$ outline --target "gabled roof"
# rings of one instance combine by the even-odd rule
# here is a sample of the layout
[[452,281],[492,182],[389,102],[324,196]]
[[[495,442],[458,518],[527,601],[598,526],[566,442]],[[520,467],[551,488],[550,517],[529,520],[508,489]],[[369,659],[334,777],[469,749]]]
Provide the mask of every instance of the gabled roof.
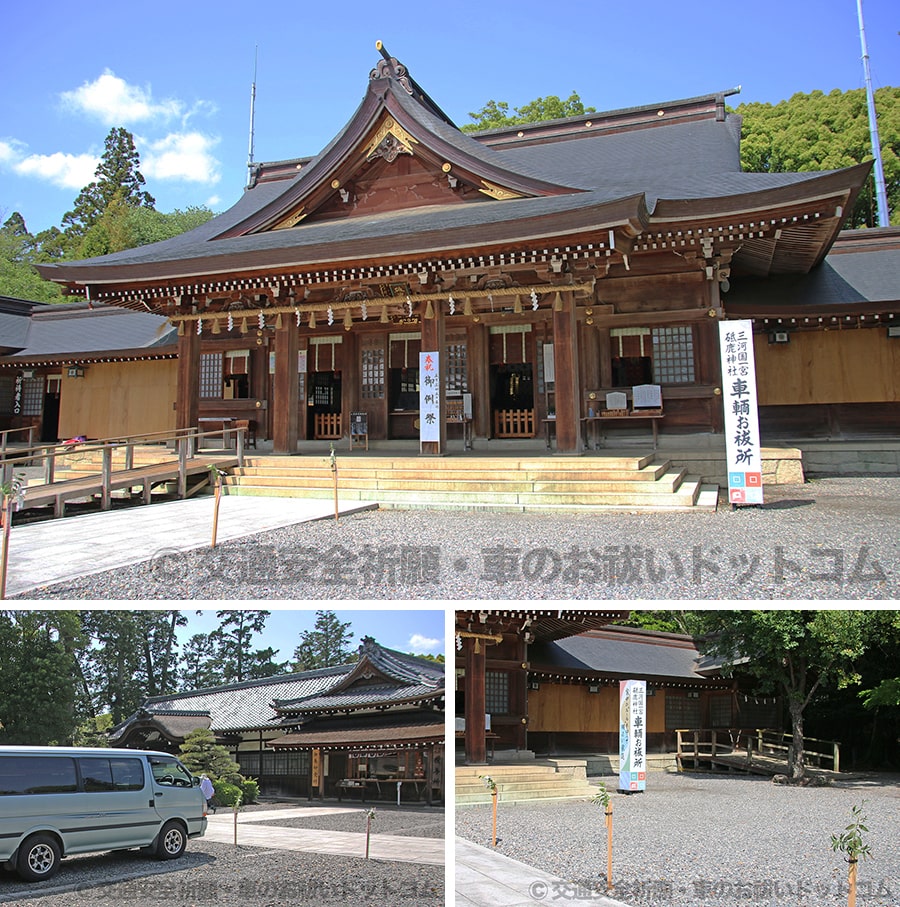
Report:
[[[377,664],[395,680],[387,694],[376,702],[384,707],[401,702],[439,696],[443,688],[443,665],[383,648],[368,637],[360,647],[358,660],[354,663],[164,696],[152,697],[144,702],[139,711],[114,728],[110,735],[112,740],[121,740],[134,728],[154,721],[163,726],[171,726],[173,716],[205,718],[202,724],[218,734],[225,734],[278,727],[282,722],[281,710],[275,707],[275,703],[291,703],[314,702],[332,690],[344,688],[347,677],[360,676],[356,669],[362,664],[370,665]],[[401,689],[414,692],[405,698],[395,695]]]
[[65,359],[100,352],[111,358],[127,358],[140,355],[139,351],[162,348],[174,343],[174,330],[165,318],[146,312],[128,311],[117,307],[77,302],[73,303],[36,306],[15,335],[6,335],[2,311],[0,313],[0,344],[12,348],[14,339],[19,348],[0,359],[0,365],[22,366],[37,361],[61,357]]
[[399,63],[385,52],[385,59],[372,71],[363,100],[343,130],[315,157],[260,166],[250,187],[230,210],[186,234],[162,242],[95,259],[38,266],[45,277],[76,287],[94,288],[92,296],[125,306],[142,304],[161,285],[170,295],[213,294],[230,290],[229,276],[252,273],[278,285],[345,281],[369,267],[426,265],[440,271],[473,254],[507,251],[539,256],[556,244],[594,242],[602,255],[627,255],[636,237],[646,234],[646,249],[680,249],[675,238],[680,229],[739,245],[732,264],[736,273],[806,272],[823,258],[870,169],[869,164],[823,173],[742,173],[740,166],[740,118],[725,111],[723,93],[565,120],[472,136],[458,130]]
[[439,700],[444,694],[444,665],[380,647],[370,636],[361,643],[359,661],[342,679],[320,693],[291,700],[276,700],[273,704],[275,710],[285,716],[285,720],[317,713],[335,713]]
[[635,678],[673,686],[727,686],[729,682],[723,680],[700,653],[693,639],[688,636],[622,627],[610,626],[567,638],[534,645],[528,650],[532,676],[536,678],[550,674],[588,679],[617,680]]

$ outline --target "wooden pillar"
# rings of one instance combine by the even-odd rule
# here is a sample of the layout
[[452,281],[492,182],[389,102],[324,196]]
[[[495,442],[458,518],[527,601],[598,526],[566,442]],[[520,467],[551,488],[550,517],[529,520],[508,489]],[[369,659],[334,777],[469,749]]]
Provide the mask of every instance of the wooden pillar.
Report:
[[440,431],[439,440],[434,442],[422,442],[421,447],[422,454],[441,455],[446,451],[446,365],[445,320],[440,304],[433,305],[434,317],[430,318],[422,317],[421,346],[422,352],[428,352],[437,351],[439,355],[439,374],[438,378],[440,399]]
[[467,350],[467,360],[469,388],[473,396],[473,436],[479,438],[491,438],[490,364],[489,357],[489,336],[487,326],[480,322],[471,324],[468,329]]
[[465,661],[465,764],[486,764],[486,719],[485,658],[486,641],[478,639],[463,637]]
[[599,364],[598,381],[599,386],[604,388],[612,386],[612,338],[609,328],[598,328],[597,332],[598,344],[598,360]]
[[286,317],[282,327],[275,330],[275,371],[273,409],[273,450],[277,453],[296,453],[298,437],[298,332],[293,319]]
[[578,357],[578,335],[574,296],[572,292],[560,291],[553,305],[553,332],[555,376],[556,433],[558,453],[581,454],[583,447],[580,426],[579,376]]
[[197,333],[195,322],[184,322],[184,335],[178,337],[178,358],[176,400],[176,429],[196,428],[198,424],[199,411],[200,368],[200,337]]

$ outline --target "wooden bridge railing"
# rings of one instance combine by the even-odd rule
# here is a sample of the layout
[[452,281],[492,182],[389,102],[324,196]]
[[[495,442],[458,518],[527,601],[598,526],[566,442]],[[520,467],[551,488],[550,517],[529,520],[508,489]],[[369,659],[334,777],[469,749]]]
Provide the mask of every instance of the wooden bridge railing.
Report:
[[[127,487],[130,474],[134,473],[134,485],[144,485],[144,500],[149,503],[149,487],[152,477],[138,476],[134,464],[134,448],[139,445],[156,444],[166,451],[155,464],[144,464],[143,469],[149,473],[155,466],[177,463],[178,496],[182,498],[187,495],[187,478],[189,472],[197,472],[196,468],[188,470],[188,462],[195,460],[202,441],[222,437],[224,445],[227,436],[236,435],[236,458],[239,465],[243,465],[246,429],[234,427],[217,431],[201,431],[195,428],[128,436],[67,445],[47,445],[16,450],[15,456],[5,456],[2,461],[2,483],[11,483],[17,469],[39,466],[43,467],[41,480],[29,482],[24,491],[24,500],[55,502],[57,515],[62,515],[65,499],[78,497],[79,486],[89,484],[88,478],[57,480],[56,475],[58,461],[75,456],[81,457],[99,454],[100,463],[98,488],[81,495],[100,493],[102,509],[109,509],[112,489]],[[117,470],[113,469],[113,454],[120,449],[124,449],[124,467]]]
[[14,434],[23,433],[27,433],[27,446],[31,447],[34,442],[35,426],[31,425],[23,428],[13,428],[0,430],[0,454],[6,453],[9,445],[9,436]]
[[[683,759],[691,760],[695,767],[702,763],[727,762],[732,765],[749,769],[759,761],[760,757],[768,757],[788,762],[793,748],[792,734],[768,729],[680,729],[676,731],[677,741],[676,759],[679,770],[683,770]],[[804,761],[820,768],[840,772],[840,746],[838,742],[803,737]]]

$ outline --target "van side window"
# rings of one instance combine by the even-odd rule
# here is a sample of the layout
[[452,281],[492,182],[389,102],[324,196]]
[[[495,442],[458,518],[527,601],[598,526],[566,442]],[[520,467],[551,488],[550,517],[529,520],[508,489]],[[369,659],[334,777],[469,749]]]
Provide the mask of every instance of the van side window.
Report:
[[155,782],[164,785],[189,787],[193,786],[193,781],[191,776],[176,758],[166,759],[162,757],[149,757]]
[[78,785],[74,760],[70,758],[54,758],[10,755],[0,757],[0,796],[34,794],[51,794],[77,791]]
[[120,791],[134,791],[143,789],[143,772],[140,760],[124,758],[83,757],[78,759],[79,769],[82,777],[83,789],[87,792]]

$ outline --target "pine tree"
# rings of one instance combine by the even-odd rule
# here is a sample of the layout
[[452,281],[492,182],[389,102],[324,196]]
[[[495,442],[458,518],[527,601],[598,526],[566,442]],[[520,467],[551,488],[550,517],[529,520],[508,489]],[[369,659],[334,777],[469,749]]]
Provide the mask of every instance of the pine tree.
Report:
[[95,172],[95,180],[82,189],[74,204],[73,210],[66,213],[62,219],[63,226],[73,248],[100,219],[117,194],[123,203],[128,206],[153,208],[156,200],[144,189],[145,179],[139,170],[140,158],[135,146],[132,134],[122,127],[114,127],[106,137],[105,150]]
[[301,640],[294,653],[294,669],[298,671],[311,670],[349,663],[353,659],[348,645],[353,635],[350,631],[350,622],[340,622],[334,611],[317,611],[314,629],[305,631],[301,635]]

